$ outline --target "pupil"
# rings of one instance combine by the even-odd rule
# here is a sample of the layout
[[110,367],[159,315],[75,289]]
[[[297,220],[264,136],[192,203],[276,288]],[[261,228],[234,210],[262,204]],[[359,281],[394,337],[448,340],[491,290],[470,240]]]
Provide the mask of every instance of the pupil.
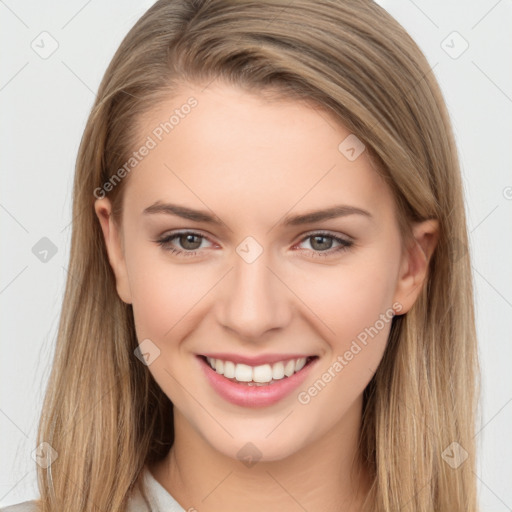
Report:
[[[193,239],[196,238],[200,238],[195,235],[191,234],[181,235],[181,243],[184,248],[188,250],[193,250],[199,248],[200,244],[200,240],[199,242],[194,242]],[[189,246],[190,243],[193,246]]]
[[[330,249],[332,244],[332,239],[329,237],[321,235],[311,237],[313,238],[313,243],[311,244],[313,248],[319,250],[323,250]],[[320,242],[318,245],[317,242],[319,240],[324,240],[324,243]],[[317,245],[316,247],[314,246]]]
[[[332,240],[329,236],[318,235],[312,237],[312,247],[317,250],[326,250],[331,248],[332,244]],[[193,250],[199,248],[200,244],[200,240],[196,240],[194,243],[194,239],[198,239],[201,237],[191,234],[181,235],[182,246],[188,250]]]

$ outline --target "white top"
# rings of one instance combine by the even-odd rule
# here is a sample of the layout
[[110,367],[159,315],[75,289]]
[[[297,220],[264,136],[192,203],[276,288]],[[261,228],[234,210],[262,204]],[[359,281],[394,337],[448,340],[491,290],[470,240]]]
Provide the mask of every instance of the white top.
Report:
[[[145,465],[142,473],[145,486],[147,490],[147,495],[150,502],[150,509],[144,500],[137,485],[129,499],[126,512],[186,512],[172,496],[153,476]],[[0,512],[38,512],[35,499],[31,501],[27,501],[0,509]]]

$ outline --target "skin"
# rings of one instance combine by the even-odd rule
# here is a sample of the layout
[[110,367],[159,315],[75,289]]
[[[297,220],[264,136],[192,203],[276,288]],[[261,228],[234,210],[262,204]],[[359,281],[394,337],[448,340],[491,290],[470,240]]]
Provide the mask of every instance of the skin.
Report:
[[[185,509],[243,511],[358,510],[370,483],[369,471],[358,461],[357,443],[361,422],[363,392],[381,360],[389,336],[390,321],[308,404],[299,403],[296,393],[306,390],[348,350],[355,338],[395,304],[402,315],[412,307],[426,279],[428,263],[437,242],[438,224],[432,220],[413,225],[414,241],[402,245],[392,193],[372,166],[366,151],[351,162],[337,148],[350,132],[320,109],[292,100],[271,101],[216,81],[205,89],[190,84],[140,121],[140,140],[144,140],[161,121],[193,95],[199,103],[137,166],[127,178],[121,226],[112,221],[110,201],[105,196],[95,204],[121,300],[132,305],[139,342],[149,337],[161,353],[147,368],[174,405],[175,444],[165,459],[149,468],[155,477]],[[299,389],[272,406],[251,409],[228,403],[213,390],[200,369],[195,355],[211,351],[252,355],[282,353],[319,355],[316,367]],[[295,226],[283,226],[284,217],[343,204],[367,210],[372,217],[356,214]],[[218,226],[161,213],[144,215],[143,210],[157,201],[175,203],[215,214],[224,223]],[[195,253],[183,238],[176,238],[167,245],[194,254],[174,255],[154,241],[176,230],[191,230],[206,237],[193,239]],[[254,262],[248,264],[236,251],[237,246],[250,235],[264,250]],[[251,441],[262,455],[255,465],[247,467],[236,454]],[[317,240],[308,237],[320,230],[353,242],[346,250],[333,251],[341,245],[331,238]]]

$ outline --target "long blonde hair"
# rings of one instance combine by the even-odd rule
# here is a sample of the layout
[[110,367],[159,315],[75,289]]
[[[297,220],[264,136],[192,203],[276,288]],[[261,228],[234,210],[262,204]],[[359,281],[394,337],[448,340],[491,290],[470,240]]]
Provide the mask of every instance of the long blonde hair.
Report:
[[[373,484],[365,505],[371,511],[464,512],[477,510],[474,438],[479,389],[479,375],[468,240],[458,156],[447,111],[440,89],[424,55],[403,28],[383,9],[371,1],[305,0],[159,0],[148,10],[123,40],[103,78],[80,145],[75,174],[71,252],[55,354],[38,432],[38,443],[48,442],[59,456],[47,469],[37,467],[42,511],[123,511],[145,464],[164,458],[173,442],[172,404],[134,354],[137,345],[132,308],[119,299],[94,206],[95,192],[111,179],[135,148],[138,120],[185,82],[206,84],[217,78],[250,91],[278,90],[283,97],[309,101],[330,112],[363,142],[394,194],[404,235],[414,220],[438,219],[441,234],[429,268],[428,280],[411,311],[394,319],[386,352],[365,392],[359,452],[372,471]],[[127,176],[109,194],[118,220]],[[455,454],[463,461],[458,467],[449,463]]]

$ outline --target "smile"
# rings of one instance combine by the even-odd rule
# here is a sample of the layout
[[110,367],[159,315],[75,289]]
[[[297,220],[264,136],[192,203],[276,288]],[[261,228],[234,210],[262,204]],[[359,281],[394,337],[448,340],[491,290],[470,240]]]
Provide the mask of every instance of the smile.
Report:
[[284,378],[290,377],[301,370],[311,358],[304,357],[285,361],[279,361],[272,364],[265,364],[256,366],[252,366],[231,361],[206,357],[207,360],[212,369],[226,378],[239,383],[247,383],[247,385],[268,385]]
[[229,358],[225,356],[223,358],[200,355],[197,358],[208,382],[215,392],[225,400],[236,405],[246,407],[263,407],[275,404],[290,394],[301,385],[318,361],[319,356],[303,356],[295,357],[279,356],[268,358],[266,363],[259,358],[256,364],[246,364],[250,362],[246,358],[236,357],[237,360],[244,359],[244,362],[233,361],[234,357]]

